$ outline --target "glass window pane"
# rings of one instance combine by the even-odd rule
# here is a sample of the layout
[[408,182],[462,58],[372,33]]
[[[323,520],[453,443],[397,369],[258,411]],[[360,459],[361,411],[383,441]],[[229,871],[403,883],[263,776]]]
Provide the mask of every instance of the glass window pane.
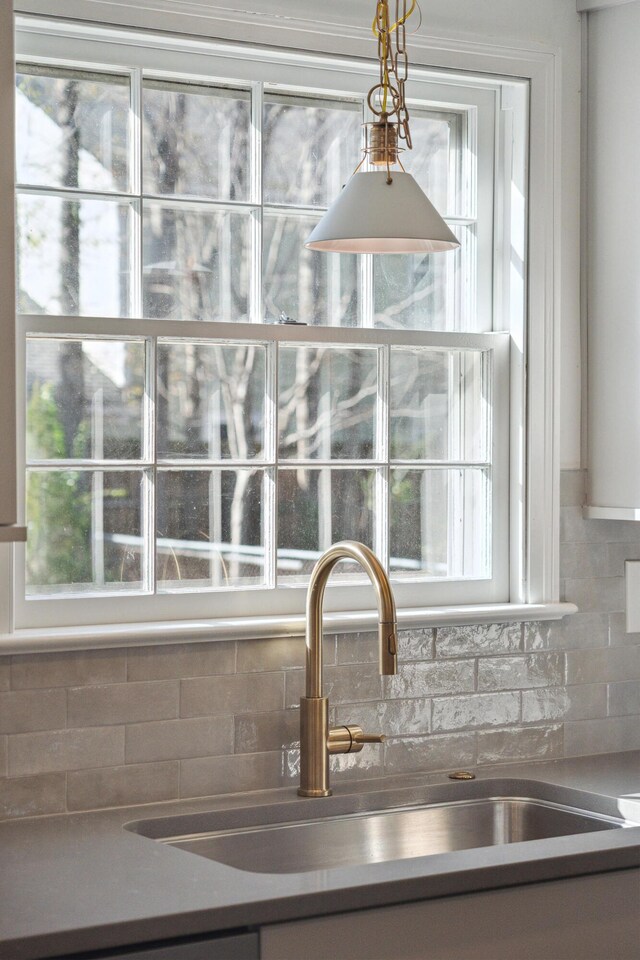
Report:
[[473,317],[467,317],[465,294],[469,279],[467,272],[470,265],[469,252],[466,248],[469,234],[475,231],[471,228],[453,223],[452,230],[461,241],[462,247],[450,252],[431,254],[410,254],[378,255],[373,258],[374,286],[374,311],[375,325],[382,328],[445,331],[477,329]]
[[157,449],[159,458],[203,458],[212,460],[229,459],[242,460],[264,456],[264,410],[266,349],[260,344],[217,345],[179,341],[158,343],[157,362],[158,387],[157,396]]
[[375,457],[376,415],[378,385],[377,376],[377,352],[375,348],[316,347],[280,346],[278,383],[279,389],[279,457],[287,459],[369,459]]
[[425,111],[414,107],[411,111],[410,123],[413,148],[402,155],[403,162],[407,169],[414,177],[442,216],[461,214],[459,193],[461,140],[463,114],[457,114]]
[[191,195],[241,201],[249,199],[250,179],[249,141],[251,116],[250,92],[245,91],[151,80],[146,80],[143,89],[143,188],[146,193]]
[[129,78],[85,71],[60,69],[47,66],[19,65],[16,79],[16,155],[17,179],[19,183],[109,191],[125,191],[129,189],[128,152],[130,85]]
[[490,576],[490,487],[487,472],[481,469],[409,469],[395,468],[390,471],[390,571],[396,576],[416,576],[428,579],[457,578],[485,578]]
[[18,269],[17,299],[19,312],[108,317],[129,316],[129,229],[131,208],[128,202],[97,200],[70,200],[42,195],[21,195],[17,197]]
[[146,317],[214,321],[246,321],[248,308],[250,230],[250,215],[231,211],[145,201],[143,223],[143,310]]
[[142,529],[143,473],[130,471],[29,470],[27,475],[26,510],[28,530],[26,576],[28,595],[51,595],[141,592],[145,560],[145,546]]
[[157,479],[157,569],[158,589],[163,592],[260,585],[265,582],[265,557],[263,511],[265,472],[251,469],[222,470],[160,470]]
[[362,106],[359,102],[340,101],[267,93],[265,97],[263,120],[263,150],[264,158],[263,189],[265,202],[327,207],[338,194],[360,159],[361,142]]
[[488,459],[488,434],[490,418],[490,401],[486,351],[444,351],[415,347],[407,348],[391,347],[390,417],[390,447],[392,459],[460,460],[481,461]]
[[27,460],[67,459],[126,460],[140,459],[143,454],[143,409],[145,386],[145,345],[140,341],[48,339],[33,338],[27,341],[26,389],[27,393]]
[[[302,582],[306,580],[318,558],[330,546],[339,540],[354,539],[374,548],[375,486],[376,470],[354,470],[326,468],[307,469],[280,469],[278,481],[278,577],[281,582]],[[358,566],[349,562],[341,562],[332,574],[332,582],[348,576],[350,581],[362,574]]]
[[303,246],[318,219],[310,217],[287,215],[274,211],[264,211],[263,278],[266,317],[275,321],[283,314],[294,320],[312,325],[353,326],[359,323],[359,259],[356,255],[318,252],[307,249]]

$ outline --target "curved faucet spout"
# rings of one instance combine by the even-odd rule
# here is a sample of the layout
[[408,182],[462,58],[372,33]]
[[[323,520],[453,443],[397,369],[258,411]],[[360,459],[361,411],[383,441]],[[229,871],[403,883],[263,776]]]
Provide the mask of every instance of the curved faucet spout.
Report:
[[322,667],[323,603],[325,590],[329,576],[337,563],[344,559],[354,560],[366,571],[376,591],[378,606],[379,662],[381,675],[394,675],[397,671],[397,626],[395,602],[388,578],[379,560],[370,548],[356,541],[343,541],[335,544],[327,550],[317,562],[311,574],[306,605],[306,697],[322,697]]
[[381,674],[390,675],[397,673],[397,628],[395,604],[388,577],[374,553],[364,544],[354,541],[342,541],[329,548],[317,562],[311,574],[306,607],[306,688],[300,704],[301,741],[300,758],[300,795],[308,797],[328,796],[331,792],[329,785],[329,754],[359,752],[365,743],[380,742],[385,738],[378,735],[366,734],[356,723],[329,730],[329,709],[328,699],[323,696],[323,660],[322,653],[324,592],[333,567],[342,559],[350,559],[358,563],[367,573],[376,591],[378,606],[379,663]]

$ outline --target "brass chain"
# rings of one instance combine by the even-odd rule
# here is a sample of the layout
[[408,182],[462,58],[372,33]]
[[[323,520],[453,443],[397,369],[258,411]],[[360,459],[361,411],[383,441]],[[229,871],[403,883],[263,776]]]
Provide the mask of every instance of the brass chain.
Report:
[[399,139],[404,140],[409,150],[412,146],[409,124],[410,115],[406,104],[405,85],[408,78],[409,65],[406,41],[406,22],[417,6],[417,0],[395,0],[395,17],[392,24],[389,11],[389,0],[377,0],[373,29],[378,41],[379,73],[379,83],[370,90],[368,98],[369,105],[374,115],[388,119],[394,117],[397,124]]

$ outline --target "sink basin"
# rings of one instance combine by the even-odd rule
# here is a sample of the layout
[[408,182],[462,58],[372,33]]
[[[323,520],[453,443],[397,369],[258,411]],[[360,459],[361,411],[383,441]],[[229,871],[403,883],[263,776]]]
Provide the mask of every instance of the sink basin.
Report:
[[[181,849],[242,870],[263,873],[293,873],[406,859],[486,846],[536,840],[614,829],[627,825],[626,821],[599,810],[586,810],[571,804],[529,795],[496,795],[492,781],[469,783],[462,799],[450,799],[445,788],[428,790],[421,803],[412,792],[409,804],[400,805],[402,790],[381,795],[364,795],[358,803],[346,803],[346,807],[370,807],[366,809],[343,809],[347,797],[269,805],[262,808],[262,815],[272,822],[261,822],[254,808],[129,823],[128,829]],[[571,794],[575,791],[554,789],[553,794]],[[326,816],[318,816],[318,809],[326,810]]]

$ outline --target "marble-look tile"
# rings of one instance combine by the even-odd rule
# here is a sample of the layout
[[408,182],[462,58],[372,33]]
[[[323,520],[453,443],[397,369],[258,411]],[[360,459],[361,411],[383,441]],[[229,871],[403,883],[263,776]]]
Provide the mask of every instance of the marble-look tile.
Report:
[[473,691],[475,683],[475,665],[473,660],[449,661],[400,664],[398,675],[384,678],[385,698],[419,698],[442,694],[453,694]]
[[535,759],[549,759],[561,757],[563,752],[563,725],[551,725],[540,727],[514,728],[495,731],[478,732],[478,764],[484,764]]
[[175,718],[178,714],[179,686],[178,680],[177,681],[135,682],[74,688],[68,690],[69,727],[83,727],[119,724]]
[[114,807],[132,804],[160,802],[179,798],[179,765],[178,761],[143,764],[133,764],[73,772],[68,774],[68,810],[73,811],[91,810],[107,807]]
[[521,657],[505,657],[480,660],[478,666],[478,690],[487,691],[530,688],[534,687],[557,686],[564,682],[564,654],[553,651],[529,654]]
[[480,694],[464,697],[436,698],[433,702],[433,731],[438,732],[468,728],[478,728],[494,726],[502,726],[518,722],[520,718],[520,694],[515,692]]
[[160,680],[234,673],[235,669],[235,643],[230,641],[215,641],[141,647],[127,650],[127,677],[128,681],[145,680]]
[[578,720],[590,717],[604,717],[607,713],[607,691],[606,684],[591,684],[576,686],[562,686],[522,691],[522,722],[540,723],[546,721]]
[[182,798],[188,798],[267,789],[280,786],[283,780],[281,751],[241,754],[231,756],[209,757],[181,760],[180,794]]
[[0,733],[21,733],[42,730],[53,730],[66,728],[67,706],[67,691],[61,687],[52,689],[12,691],[0,694]]
[[27,776],[50,772],[116,765],[124,762],[124,727],[110,726],[45,732],[14,734],[9,737],[9,776]]
[[490,654],[513,653],[521,651],[522,641],[522,625],[518,623],[502,623],[498,624],[480,624],[438,628],[436,632],[436,654],[437,658],[452,657],[480,656]]
[[233,718],[225,716],[172,720],[167,720],[129,725],[126,729],[126,763],[141,763],[184,758],[230,754],[233,750]]
[[251,673],[220,677],[193,678],[181,680],[180,707],[180,716],[187,717],[221,714],[232,714],[252,712],[263,712],[282,709],[284,705],[284,673]]
[[0,819],[6,819],[62,813],[66,811],[66,774],[61,772],[24,777],[6,778],[0,784]]
[[66,687],[95,684],[123,682],[126,678],[126,656],[123,650],[95,650],[54,653],[21,655],[12,657],[11,672],[11,685],[13,689]]

